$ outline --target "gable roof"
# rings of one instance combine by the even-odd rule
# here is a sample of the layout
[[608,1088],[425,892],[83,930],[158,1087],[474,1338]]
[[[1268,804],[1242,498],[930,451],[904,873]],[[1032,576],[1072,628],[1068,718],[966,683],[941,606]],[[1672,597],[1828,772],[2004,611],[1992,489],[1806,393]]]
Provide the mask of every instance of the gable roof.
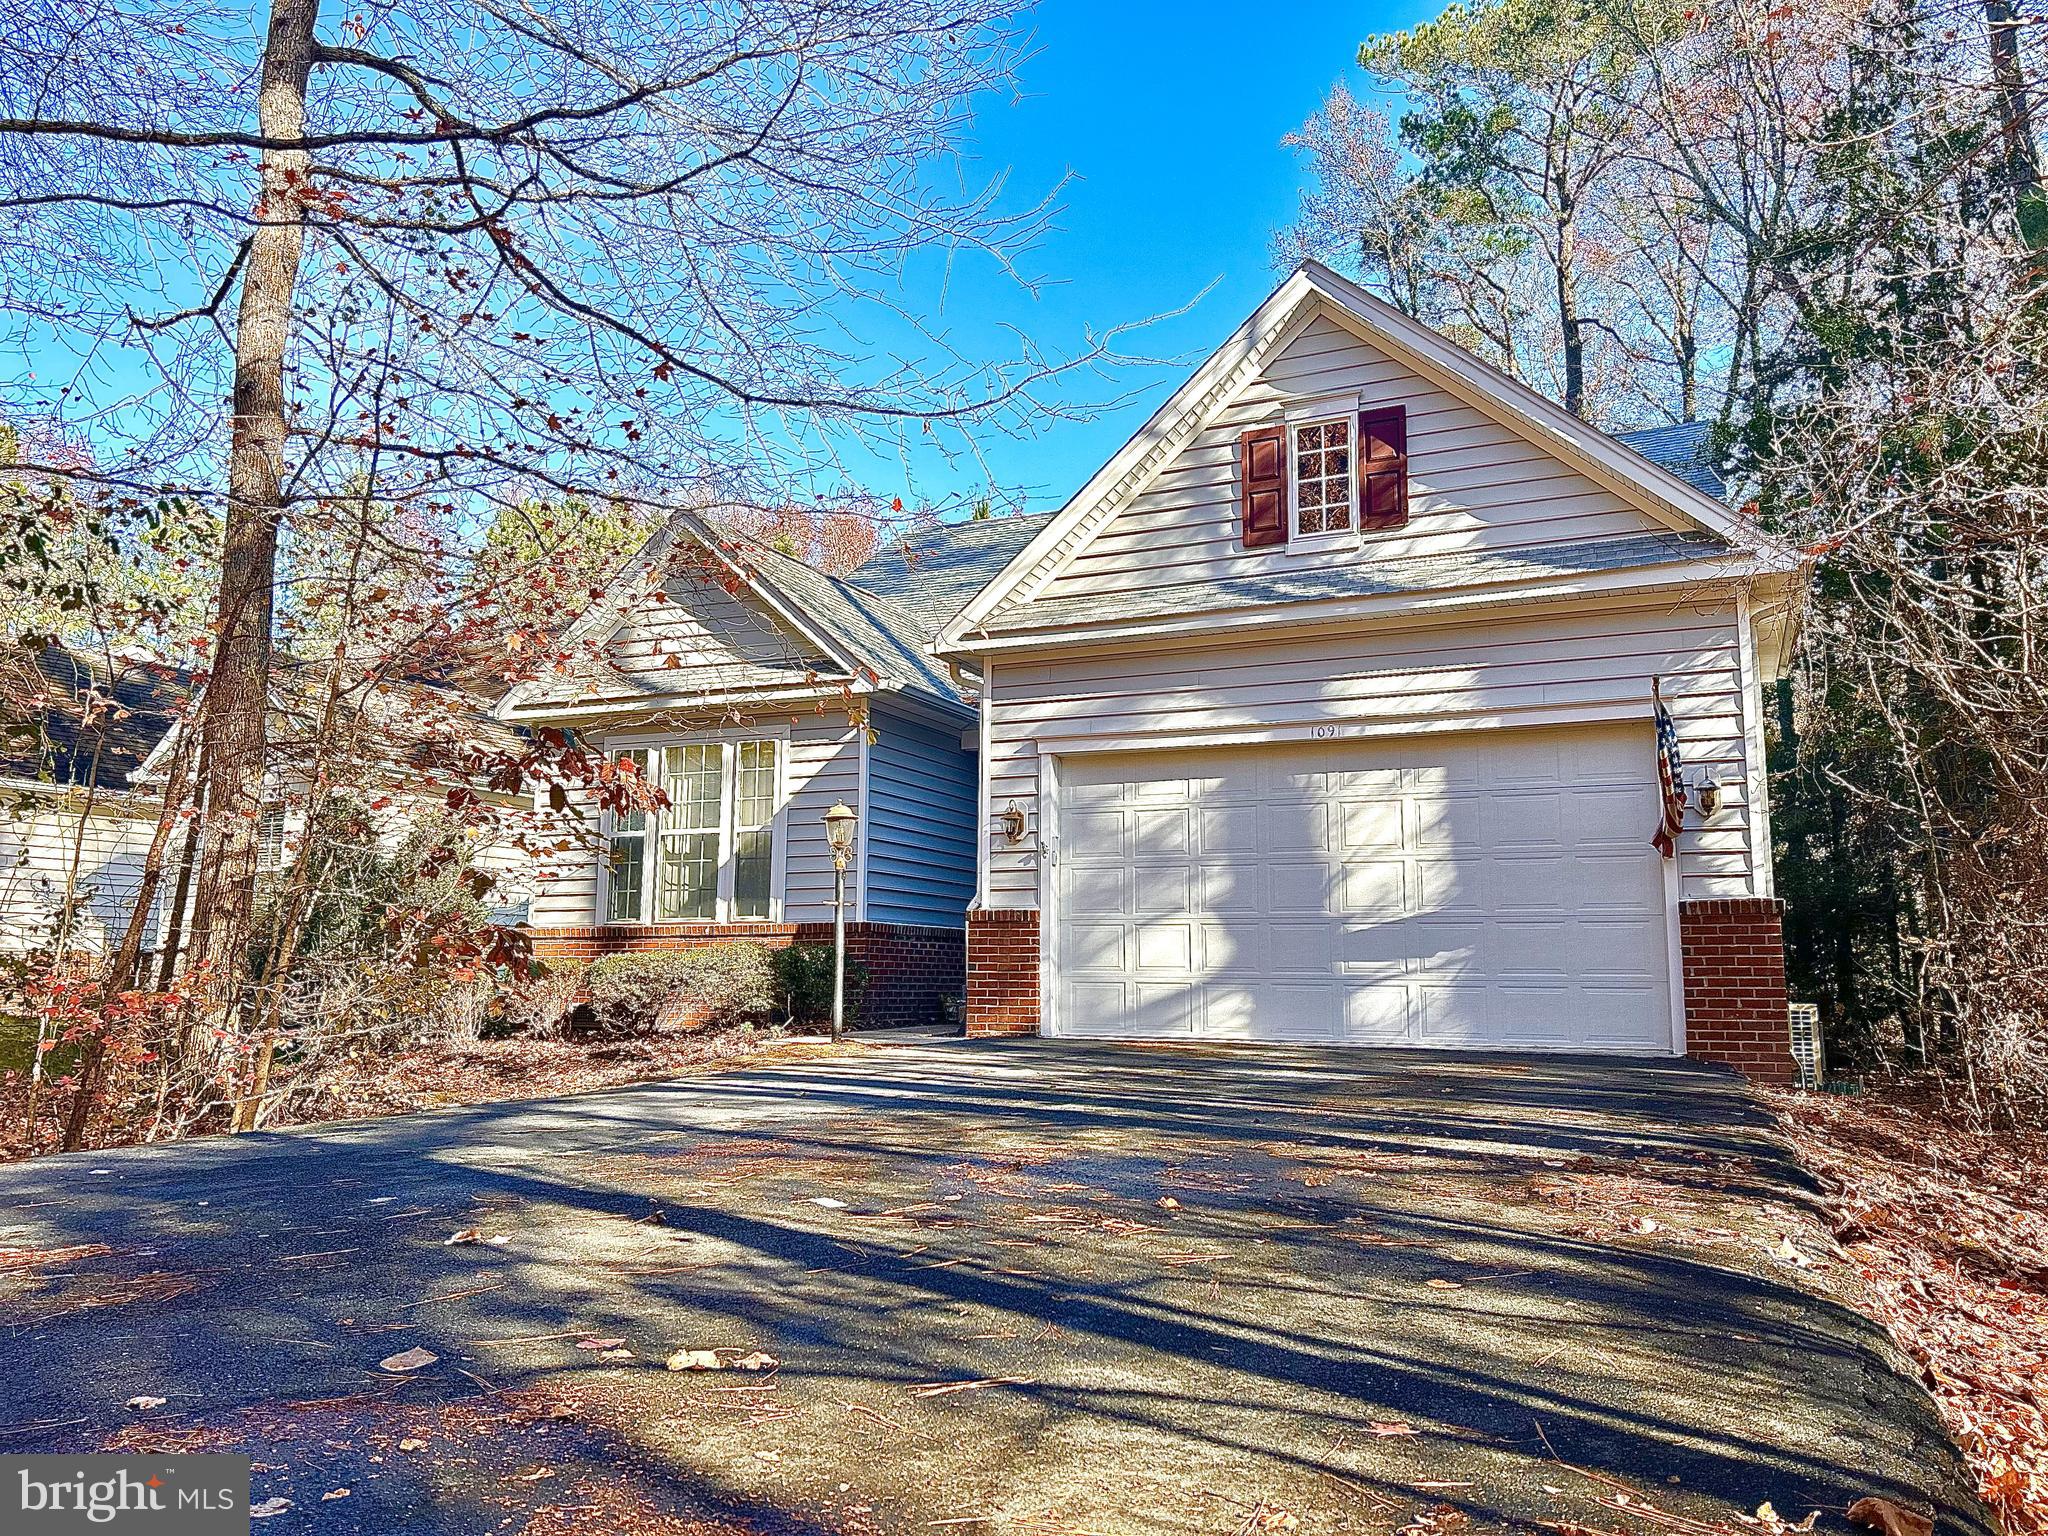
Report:
[[111,667],[106,660],[52,641],[33,654],[17,652],[9,657],[0,690],[7,703],[8,728],[0,737],[0,777],[118,789],[131,787],[138,769],[167,735],[192,692],[190,675],[161,664],[116,658]]
[[[795,636],[811,643],[831,674],[817,673],[822,686],[903,694],[959,712],[968,708],[962,691],[929,648],[939,629],[1044,526],[1045,514],[946,524],[921,524],[895,535],[855,570],[833,577],[756,540],[723,538],[693,513],[679,510],[615,578],[604,599],[562,633],[565,647],[588,636],[597,626],[624,624],[641,582],[669,568],[679,539],[703,548]],[[640,702],[649,708],[713,695],[740,695],[790,681],[787,670],[740,672],[708,679],[700,668],[677,672],[673,689],[644,680]],[[574,687],[591,679],[573,678],[569,689],[528,686],[507,693],[498,713],[574,709]]]
[[1647,429],[1634,447],[1602,432],[1314,260],[1299,265],[1046,525],[943,629],[936,645],[947,651],[999,612],[1011,615],[1034,598],[1110,518],[1142,491],[1158,471],[1258,375],[1262,365],[1315,315],[1324,312],[1427,380],[1584,474],[1675,533],[1706,535],[1768,571],[1790,573],[1801,564],[1797,554],[1719,501],[1719,481],[1697,451],[1704,429]]
[[763,545],[747,544],[742,555],[757,574],[792,598],[870,674],[877,687],[920,695],[948,704],[964,704],[963,694],[944,666],[936,662],[930,648],[943,626],[1045,525],[1046,514],[948,524],[921,524],[889,539],[874,555],[844,576],[832,577]]

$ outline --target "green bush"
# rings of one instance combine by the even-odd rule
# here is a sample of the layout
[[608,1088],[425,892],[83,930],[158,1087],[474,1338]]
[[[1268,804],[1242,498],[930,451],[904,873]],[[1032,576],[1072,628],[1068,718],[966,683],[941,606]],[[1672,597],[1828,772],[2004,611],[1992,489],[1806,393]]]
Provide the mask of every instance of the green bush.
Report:
[[588,974],[589,1005],[594,1027],[608,1033],[637,1033],[681,1026],[721,1028],[773,1014],[778,993],[769,947],[755,942],[735,942],[685,950],[639,952],[606,956],[591,964]]
[[[822,943],[789,946],[773,954],[775,991],[786,1018],[792,1025],[829,1026],[833,983],[833,947]],[[864,964],[849,956],[845,966],[845,1014],[848,1027],[856,1023],[866,996],[869,978]]]
[[509,1030],[548,1039],[563,1033],[584,992],[590,968],[586,961],[564,960],[549,965],[524,980],[509,983],[498,997],[501,1015]]

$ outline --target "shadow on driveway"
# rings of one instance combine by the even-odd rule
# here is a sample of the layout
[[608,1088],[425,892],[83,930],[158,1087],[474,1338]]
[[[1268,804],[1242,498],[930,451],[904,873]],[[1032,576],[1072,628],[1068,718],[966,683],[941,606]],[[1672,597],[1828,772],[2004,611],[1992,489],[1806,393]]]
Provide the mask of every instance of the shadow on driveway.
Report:
[[[1691,1063],[1021,1041],[868,1046],[831,1061],[554,1100],[37,1162],[0,1171],[0,1246],[82,1249],[0,1289],[1,1452],[144,1444],[249,1449],[260,1461],[256,1494],[294,1501],[265,1531],[974,1531],[1238,1531],[1295,1516],[1304,1532],[1547,1525],[1593,1533],[1752,1531],[1758,1504],[1842,1530],[1845,1505],[1869,1493],[1933,1511],[1946,1532],[1990,1529],[1930,1403],[1878,1328],[1841,1302],[1855,1282],[1814,1217],[1815,1198],[1738,1079]],[[662,1361],[680,1347],[767,1351],[778,1371],[667,1372]],[[376,1362],[417,1344],[441,1358],[418,1376],[392,1378]],[[168,1400],[144,1415],[121,1406],[138,1392]],[[471,1227],[504,1244],[445,1242]]]

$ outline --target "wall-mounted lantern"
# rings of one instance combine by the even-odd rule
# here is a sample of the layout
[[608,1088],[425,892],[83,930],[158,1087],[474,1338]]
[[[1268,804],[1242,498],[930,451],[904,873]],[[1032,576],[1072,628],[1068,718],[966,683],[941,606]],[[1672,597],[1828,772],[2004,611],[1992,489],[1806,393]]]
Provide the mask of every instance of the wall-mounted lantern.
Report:
[[1696,802],[1703,819],[1712,819],[1722,806],[1723,788],[1719,780],[1710,775],[1703,774],[1695,786]]
[[1022,841],[1027,827],[1026,815],[1017,802],[1012,801],[1010,805],[996,817],[996,826],[1008,844],[1014,845]]

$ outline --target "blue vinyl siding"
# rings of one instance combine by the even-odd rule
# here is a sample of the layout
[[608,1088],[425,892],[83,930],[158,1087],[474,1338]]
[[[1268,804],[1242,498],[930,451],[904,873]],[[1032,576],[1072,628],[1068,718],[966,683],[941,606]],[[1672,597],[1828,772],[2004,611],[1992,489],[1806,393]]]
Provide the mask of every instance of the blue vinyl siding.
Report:
[[874,713],[868,772],[867,917],[870,921],[953,926],[961,925],[975,885],[976,768],[975,755],[959,746],[959,729],[948,731],[877,708]]

